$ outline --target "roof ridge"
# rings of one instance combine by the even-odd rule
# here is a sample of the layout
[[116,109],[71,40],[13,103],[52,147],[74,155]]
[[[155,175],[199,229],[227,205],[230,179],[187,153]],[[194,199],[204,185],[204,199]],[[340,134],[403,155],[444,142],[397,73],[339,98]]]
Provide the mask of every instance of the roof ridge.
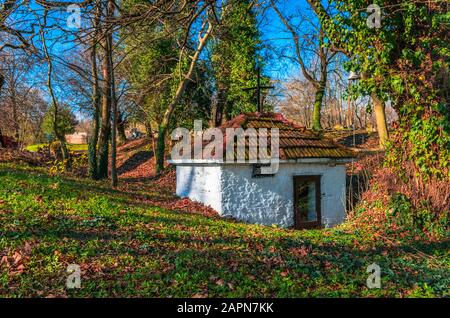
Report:
[[[262,128],[268,129],[275,128],[279,129],[280,148],[279,146],[280,155],[280,159],[291,159],[319,157],[330,158],[347,158],[354,157],[353,151],[331,139],[326,137],[319,133],[298,125],[287,119],[280,113],[245,113],[237,116],[217,127],[222,131],[225,137],[227,128],[241,128],[245,129],[252,128],[256,130],[256,135],[259,135],[258,130]],[[249,139],[245,146],[253,149]],[[267,134],[270,141],[271,143],[271,134]],[[227,141],[226,138],[224,138],[224,147]],[[209,141],[203,141],[206,145]]]

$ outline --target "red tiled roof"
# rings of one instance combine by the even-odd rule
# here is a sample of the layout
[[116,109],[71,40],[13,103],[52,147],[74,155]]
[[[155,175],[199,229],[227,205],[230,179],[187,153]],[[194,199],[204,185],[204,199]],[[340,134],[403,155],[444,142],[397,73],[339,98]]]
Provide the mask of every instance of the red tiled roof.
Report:
[[[219,127],[223,130],[227,128],[254,128],[257,130],[260,128],[279,128],[279,136],[280,160],[307,158],[352,158],[356,156],[352,151],[341,145],[329,139],[322,137],[318,134],[294,123],[284,118],[282,114],[276,113],[251,113],[238,116]],[[256,151],[255,145],[250,144],[250,152]]]
[[[317,133],[289,121],[280,114],[274,113],[246,113],[238,116],[218,127],[224,133],[224,142],[223,149],[225,154],[226,148],[226,129],[229,128],[255,128],[258,135],[258,129],[263,128],[267,128],[269,137],[267,145],[270,155],[270,128],[279,128],[279,148],[280,160],[284,160],[308,158],[352,158],[356,156],[352,151],[341,145],[336,143],[332,140],[322,137]],[[256,158],[258,147],[251,138],[246,138],[246,149],[245,151],[247,160],[250,151],[251,158]],[[209,142],[204,142],[205,146]]]

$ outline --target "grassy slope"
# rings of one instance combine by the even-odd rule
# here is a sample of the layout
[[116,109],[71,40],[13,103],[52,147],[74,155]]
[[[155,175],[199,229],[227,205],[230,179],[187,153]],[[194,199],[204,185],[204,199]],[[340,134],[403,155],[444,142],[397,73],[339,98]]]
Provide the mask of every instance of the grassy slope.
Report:
[[[68,150],[70,151],[79,152],[83,152],[88,150],[88,145],[86,144],[67,144]],[[25,150],[32,152],[36,152],[40,149],[39,148],[46,146],[46,144],[33,144],[35,145],[30,145],[26,147],[25,146]]]
[[[297,296],[448,296],[449,276],[448,244],[423,245],[391,247],[369,243],[369,238],[346,231],[344,227],[328,230],[293,231],[245,224],[193,214],[183,214],[136,202],[132,193],[115,192],[102,183],[48,176],[42,171],[29,172],[29,168],[2,164],[0,168],[0,256],[10,260],[10,267],[0,264],[0,297],[33,296],[80,296],[97,297],[134,296],[138,297],[159,296],[189,297],[195,295],[222,296],[226,297],[267,296],[290,297]],[[67,264],[80,264],[82,271],[82,289],[65,290]],[[367,265],[377,262],[382,269],[382,289],[369,289],[365,286]],[[12,260],[15,253],[21,256],[15,266]]]

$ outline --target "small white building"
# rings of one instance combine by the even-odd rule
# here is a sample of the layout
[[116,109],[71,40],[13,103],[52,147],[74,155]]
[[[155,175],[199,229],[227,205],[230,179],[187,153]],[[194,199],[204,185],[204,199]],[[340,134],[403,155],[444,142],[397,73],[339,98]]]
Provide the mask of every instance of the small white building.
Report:
[[83,132],[76,132],[72,134],[65,135],[66,141],[67,143],[72,144],[87,144],[88,142],[88,137],[87,133]]
[[176,165],[176,194],[181,197],[186,197],[209,206],[216,210],[220,215],[251,223],[284,227],[306,228],[329,227],[343,222],[346,216],[346,163],[352,160],[354,154],[346,148],[301,127],[295,125],[285,119],[279,114],[264,114],[254,113],[239,116],[221,127],[223,131],[230,127],[279,129],[279,169],[275,174],[267,175],[260,174],[260,164],[250,163],[223,162],[219,160],[186,159],[180,160],[172,160],[171,163]]

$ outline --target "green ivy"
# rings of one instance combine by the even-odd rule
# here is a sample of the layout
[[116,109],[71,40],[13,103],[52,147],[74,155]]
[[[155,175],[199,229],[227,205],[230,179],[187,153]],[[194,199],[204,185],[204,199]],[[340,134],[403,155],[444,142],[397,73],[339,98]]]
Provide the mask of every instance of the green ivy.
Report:
[[[448,26],[450,19],[446,2],[402,2],[391,0],[340,0],[330,1],[330,7],[336,8],[331,12],[327,12],[319,0],[309,1],[317,8],[327,34],[333,45],[342,48],[351,57],[346,65],[347,70],[352,70],[367,75],[350,91],[355,96],[375,94],[390,102],[399,115],[399,122],[396,130],[401,137],[391,141],[395,145],[387,149],[388,162],[401,170],[405,159],[412,161],[423,178],[431,176],[450,179],[449,159],[450,155],[450,130],[449,125],[450,109],[447,99],[449,95],[450,43],[448,39]],[[371,4],[380,5],[382,18],[380,28],[370,28],[366,22],[369,14],[365,9]]]

